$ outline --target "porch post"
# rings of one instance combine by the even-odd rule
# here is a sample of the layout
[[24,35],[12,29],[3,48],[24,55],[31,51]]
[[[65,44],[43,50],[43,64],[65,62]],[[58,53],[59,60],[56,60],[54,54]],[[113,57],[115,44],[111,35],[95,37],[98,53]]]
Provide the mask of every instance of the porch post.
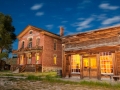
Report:
[[82,56],[84,55],[80,55],[80,78],[83,79],[83,59]]
[[100,62],[100,55],[99,52],[96,56],[97,60],[97,79],[100,80],[101,80],[101,75]]

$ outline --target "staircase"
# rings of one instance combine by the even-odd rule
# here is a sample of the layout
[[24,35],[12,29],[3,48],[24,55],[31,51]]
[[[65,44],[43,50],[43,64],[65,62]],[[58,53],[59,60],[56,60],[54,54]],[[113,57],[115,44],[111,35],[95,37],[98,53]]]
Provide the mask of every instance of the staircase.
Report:
[[26,65],[22,65],[21,67],[20,65],[20,72],[19,70],[20,73],[25,71],[26,69]]

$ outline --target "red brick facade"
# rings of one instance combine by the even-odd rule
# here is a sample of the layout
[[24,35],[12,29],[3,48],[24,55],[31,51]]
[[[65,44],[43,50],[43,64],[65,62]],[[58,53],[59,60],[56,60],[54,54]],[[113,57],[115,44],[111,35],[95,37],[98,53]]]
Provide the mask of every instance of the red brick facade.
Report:
[[[31,26],[27,26],[18,36],[17,38],[19,39],[18,50],[17,49],[18,59],[18,63],[19,65],[34,64],[40,64],[42,66],[42,70],[43,72],[45,71],[61,69],[62,65],[62,44],[60,36],[44,30]],[[37,51],[36,47],[42,47],[42,49],[38,50]],[[32,47],[29,47],[31,44],[29,44],[30,42],[30,38],[32,43]],[[56,50],[54,50],[54,41],[56,45]],[[37,41],[38,37],[40,39],[38,44],[37,45]],[[54,56],[56,57],[54,60]],[[33,48],[35,49],[32,49]],[[39,56],[36,56],[37,55]],[[38,59],[40,60],[37,60]]]

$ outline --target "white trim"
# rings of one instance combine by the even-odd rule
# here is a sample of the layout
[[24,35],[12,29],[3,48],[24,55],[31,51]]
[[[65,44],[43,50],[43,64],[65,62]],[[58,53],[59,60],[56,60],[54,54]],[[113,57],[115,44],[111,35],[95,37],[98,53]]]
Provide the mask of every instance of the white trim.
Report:
[[32,35],[33,34],[33,30],[31,30],[29,30],[29,35],[31,31],[32,31]]
[[36,37],[37,40],[39,38],[40,40],[40,36]]
[[31,38],[33,39],[33,36],[30,36],[28,37],[27,38],[28,41],[30,37]]

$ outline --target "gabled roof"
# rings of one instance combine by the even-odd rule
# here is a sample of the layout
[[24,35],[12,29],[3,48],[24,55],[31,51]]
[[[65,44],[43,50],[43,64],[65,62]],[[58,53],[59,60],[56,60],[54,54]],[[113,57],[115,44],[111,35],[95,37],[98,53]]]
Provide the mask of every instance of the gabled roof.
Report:
[[45,34],[51,36],[55,37],[60,38],[60,35],[55,34],[49,31],[45,30],[41,28],[38,28],[34,26],[30,25],[28,25],[22,32],[17,35],[18,40],[19,39],[30,30],[35,30]]
[[90,33],[91,35],[91,33],[100,32],[107,30],[107,29],[120,28],[120,24],[117,25],[108,27],[98,29],[86,31],[85,32],[81,32],[69,35],[63,36],[63,38],[75,36],[77,35],[88,34]]

